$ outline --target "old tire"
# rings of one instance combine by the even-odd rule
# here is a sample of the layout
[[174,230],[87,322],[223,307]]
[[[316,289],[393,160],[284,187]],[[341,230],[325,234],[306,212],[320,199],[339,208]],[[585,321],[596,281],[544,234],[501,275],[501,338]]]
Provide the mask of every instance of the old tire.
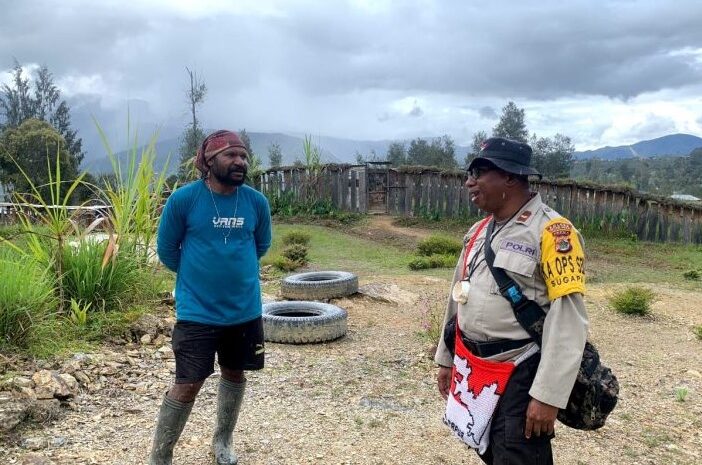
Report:
[[319,271],[317,272],[311,272],[295,274],[287,277],[282,280],[281,287],[281,293],[285,298],[293,300],[322,300],[347,296],[358,292],[358,277],[353,273],[341,271]]
[[345,335],[347,330],[347,312],[343,309],[334,305],[319,302],[299,301],[282,301],[263,304],[263,323],[265,340],[271,342],[299,344],[323,342],[337,339]]

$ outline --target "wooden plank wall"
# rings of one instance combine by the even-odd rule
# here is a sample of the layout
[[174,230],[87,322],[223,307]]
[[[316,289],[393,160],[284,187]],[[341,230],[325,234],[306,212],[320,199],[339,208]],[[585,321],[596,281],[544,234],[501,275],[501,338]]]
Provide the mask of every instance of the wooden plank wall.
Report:
[[[541,182],[532,183],[532,189],[540,193],[544,202],[591,234],[612,232],[635,235],[638,239],[659,242],[676,242],[692,244],[702,244],[702,205],[678,203],[671,201],[663,203],[646,196],[630,192],[570,183]],[[414,173],[391,170],[389,174],[388,197],[388,212],[393,216],[474,217],[481,214],[470,201],[462,175],[428,170],[423,172]],[[368,208],[367,181],[365,168],[346,165],[326,165],[316,179],[316,191],[321,198],[330,199],[335,207],[347,211],[366,213]],[[291,192],[295,199],[300,199],[311,175],[303,168],[286,168],[278,170],[269,170],[259,179],[261,191],[268,196]]]

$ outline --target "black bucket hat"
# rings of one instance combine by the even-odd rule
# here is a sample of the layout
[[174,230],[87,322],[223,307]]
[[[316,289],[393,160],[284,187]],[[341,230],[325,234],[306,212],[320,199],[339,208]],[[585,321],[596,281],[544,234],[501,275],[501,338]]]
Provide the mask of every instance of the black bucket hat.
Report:
[[541,179],[541,174],[534,168],[530,166],[532,155],[532,149],[528,144],[499,137],[495,137],[485,140],[481,145],[481,149],[476,158],[472,161],[468,167],[469,171],[477,162],[484,161],[490,162],[498,168],[509,173],[525,176],[537,176]]

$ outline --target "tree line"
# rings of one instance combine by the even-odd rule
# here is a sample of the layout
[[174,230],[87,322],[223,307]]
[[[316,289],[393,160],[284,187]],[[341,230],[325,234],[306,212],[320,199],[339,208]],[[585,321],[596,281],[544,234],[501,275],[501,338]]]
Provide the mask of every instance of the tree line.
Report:
[[687,156],[679,157],[659,157],[604,160],[596,158],[576,161],[571,172],[571,177],[577,180],[591,181],[599,184],[610,185],[615,184],[658,195],[669,196],[673,194],[687,194],[702,198],[702,147],[693,150]]
[[[490,133],[481,130],[474,133],[467,153],[459,154],[454,140],[449,135],[433,138],[416,138],[408,142],[392,142],[384,155],[356,153],[356,162],[386,161],[393,165],[423,165],[447,170],[464,169],[479,152],[481,143],[490,136],[507,138],[529,143],[534,150],[532,163],[547,179],[570,178],[608,184],[625,184],[640,190],[665,195],[682,191],[702,198],[702,148],[685,157],[673,157],[608,161],[595,159],[576,162],[573,157],[574,147],[569,137],[560,133],[548,138],[529,132],[525,120],[525,111],[510,100],[502,109],[499,120]],[[63,179],[70,182],[80,174],[80,164],[83,159],[82,140],[71,124],[70,109],[60,92],[47,66],[43,65],[30,74],[15,60],[10,82],[0,87],[0,185],[5,193],[26,192],[30,187],[22,172],[26,173],[33,185],[41,186],[46,182],[58,159]],[[198,114],[207,94],[207,85],[195,72],[186,67],[188,84],[185,94],[190,118],[182,133],[178,156],[178,173],[169,179],[169,184],[186,182],[197,177],[192,161],[206,134]],[[242,128],[240,135],[251,156],[251,177],[262,170],[263,159],[253,151],[248,133]],[[268,146],[268,167],[280,167],[284,159],[280,145],[274,142]],[[88,182],[98,183],[112,174],[85,177]],[[90,194],[85,188],[75,194],[79,200],[87,199]]]
[[[30,77],[15,59],[9,84],[3,84],[0,90],[0,185],[5,192],[28,192],[31,184],[37,186],[44,186],[49,178],[49,173],[55,173],[57,160],[62,178],[67,186],[80,174],[80,164],[83,160],[82,141],[76,130],[72,128],[69,105],[61,98],[61,94],[47,66],[43,65]],[[78,198],[84,198],[90,194],[85,188],[75,193]]]
[[[416,138],[407,145],[403,142],[392,142],[388,148],[384,160],[394,166],[407,165],[424,165],[448,170],[466,168],[479,152],[481,144],[489,137],[502,137],[530,144],[533,150],[532,164],[547,178],[556,179],[569,177],[574,161],[573,155],[574,147],[569,137],[558,133],[552,137],[540,137],[533,132],[530,137],[525,121],[525,111],[510,100],[502,109],[501,115],[490,136],[484,131],[479,131],[473,134],[471,146],[460,164],[457,157],[455,141],[447,135],[431,139]],[[357,155],[357,162],[374,161],[382,161],[374,152],[368,156]]]

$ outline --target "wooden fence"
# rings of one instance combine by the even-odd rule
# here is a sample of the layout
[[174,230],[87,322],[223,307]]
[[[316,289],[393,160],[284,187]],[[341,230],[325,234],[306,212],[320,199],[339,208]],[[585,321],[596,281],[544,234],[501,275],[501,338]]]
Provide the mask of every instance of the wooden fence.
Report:
[[[287,194],[297,201],[301,201],[312,192],[317,198],[330,200],[335,207],[345,211],[365,213],[370,212],[386,213],[398,216],[424,216],[437,218],[474,217],[482,214],[469,200],[467,189],[463,186],[465,178],[462,172],[444,172],[429,168],[411,167],[397,169],[350,165],[325,165],[318,172],[312,173],[304,168],[291,167],[268,170],[258,180],[258,188],[268,196]],[[618,233],[635,235],[642,240],[661,242],[674,242],[702,244],[702,206],[655,197],[629,190],[571,182],[555,182],[541,181],[532,184],[532,189],[540,193],[544,202],[591,234],[599,231],[603,234]]]

